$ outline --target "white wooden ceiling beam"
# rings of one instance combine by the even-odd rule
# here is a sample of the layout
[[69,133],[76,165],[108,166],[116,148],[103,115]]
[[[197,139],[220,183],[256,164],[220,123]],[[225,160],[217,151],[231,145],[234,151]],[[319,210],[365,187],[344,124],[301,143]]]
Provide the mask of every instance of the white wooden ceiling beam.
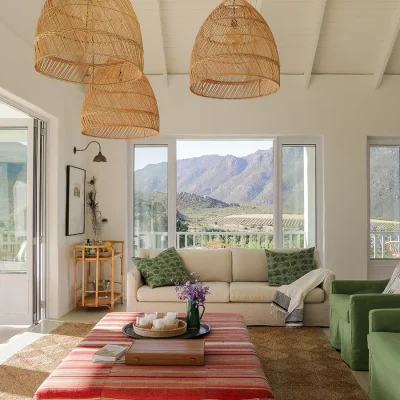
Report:
[[318,0],[318,12],[315,29],[314,36],[313,36],[309,50],[308,58],[306,61],[306,66],[304,74],[305,86],[307,89],[310,84],[312,73],[319,41],[321,31],[325,13],[327,2],[327,0]]
[[396,9],[393,14],[389,24],[386,37],[383,43],[373,75],[373,86],[375,90],[379,89],[391,55],[400,29],[400,0]]
[[164,41],[164,37],[163,24],[161,12],[161,0],[156,0],[158,17],[159,19],[159,25],[158,23],[159,31],[159,39],[161,43],[162,55],[162,73],[164,77],[167,88],[169,84],[168,77],[167,61],[165,44]]
[[258,12],[261,12],[262,0],[249,0],[249,2],[253,7],[257,9]]

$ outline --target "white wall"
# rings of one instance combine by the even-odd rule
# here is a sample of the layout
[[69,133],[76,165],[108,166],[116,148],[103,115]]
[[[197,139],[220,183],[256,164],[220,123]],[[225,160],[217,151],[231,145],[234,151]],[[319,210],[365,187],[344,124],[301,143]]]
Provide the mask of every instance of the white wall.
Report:
[[73,305],[73,290],[71,252],[71,244],[83,238],[79,236],[71,237],[65,237],[66,166],[70,164],[83,168],[87,165],[84,154],[74,155],[72,151],[73,146],[86,146],[87,139],[80,134],[80,111],[83,98],[83,92],[79,86],[59,82],[42,76],[35,72],[33,65],[34,60],[33,41],[31,46],[26,43],[13,33],[0,21],[0,54],[2,55],[0,65],[0,95],[22,105],[36,114],[47,117],[49,123],[48,144],[48,191],[49,195],[48,238],[49,261],[48,266],[48,317],[53,318],[60,317],[71,309]]
[[[205,99],[192,95],[188,90],[188,76],[170,76],[170,84],[167,89],[162,77],[149,77],[159,102],[162,135],[193,135],[197,136],[230,135],[248,136],[257,135],[323,136],[324,150],[325,240],[325,265],[337,273],[338,277],[344,279],[375,277],[384,277],[391,273],[390,267],[368,271],[367,210],[367,136],[400,136],[400,115],[398,107],[400,92],[400,76],[386,76],[380,90],[373,91],[370,76],[314,76],[309,89],[304,89],[302,76],[282,76],[282,89],[275,95],[266,98],[243,101],[226,101]],[[127,227],[126,199],[128,186],[126,141],[108,141],[102,140],[102,152],[108,159],[108,163],[89,167],[99,179],[99,199],[102,211],[110,220],[106,228],[104,237],[121,238]],[[89,156],[93,158],[97,149],[93,149]]]
[[15,119],[27,118],[31,118],[27,114],[8,105],[0,102],[0,118],[12,119],[17,118]]

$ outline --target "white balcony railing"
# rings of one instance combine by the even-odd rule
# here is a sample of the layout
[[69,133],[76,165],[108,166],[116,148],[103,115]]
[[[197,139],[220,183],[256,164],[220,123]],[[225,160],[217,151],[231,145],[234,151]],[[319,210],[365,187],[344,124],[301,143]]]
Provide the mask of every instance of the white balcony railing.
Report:
[[17,257],[22,245],[26,240],[26,236],[17,236],[15,232],[0,232],[0,261],[15,261]]
[[[220,242],[232,247],[251,248],[273,248],[273,234],[262,232],[178,232],[176,235],[176,249],[187,249],[206,248],[210,242]],[[135,234],[135,253],[137,254],[140,249],[145,248],[163,249],[168,247],[168,232],[154,232],[152,233],[145,233]],[[290,248],[299,247],[306,247],[305,240],[305,235],[304,231],[288,231],[283,233],[283,237],[284,247]]]
[[[176,235],[176,248],[181,249],[186,249],[205,248],[209,242],[221,242],[233,247],[252,248],[273,248],[273,234],[262,232],[178,232]],[[387,247],[388,242],[399,242],[400,248],[400,231],[370,231],[370,258],[395,258],[400,256],[395,254],[388,254]],[[135,235],[135,251],[137,254],[140,249],[145,248],[163,249],[168,247],[168,232],[155,232],[153,233],[144,233]],[[284,231],[283,238],[284,247],[289,248],[301,248],[306,247],[305,231]]]
[[[398,250],[400,243],[400,231],[370,231],[370,258],[398,258],[400,255]],[[388,245],[391,242],[398,242],[396,247],[395,245],[394,247],[395,252],[391,252]]]

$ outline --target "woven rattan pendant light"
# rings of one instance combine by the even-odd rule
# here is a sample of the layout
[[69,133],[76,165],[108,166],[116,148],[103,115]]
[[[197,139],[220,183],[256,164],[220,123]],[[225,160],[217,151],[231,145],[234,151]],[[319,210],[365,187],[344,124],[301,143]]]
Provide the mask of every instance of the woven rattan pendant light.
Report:
[[84,84],[111,84],[119,82],[127,82],[141,78],[143,69],[143,47],[140,26],[132,6],[129,0],[46,0],[38,21],[34,46],[35,50],[35,69],[42,74],[60,80]]
[[258,11],[245,0],[224,0],[208,17],[200,29],[196,39],[192,53],[190,77],[190,89],[194,94],[205,97],[224,99],[241,99],[265,96],[275,93],[280,88],[280,67],[278,51],[273,35],[267,23]]
[[147,77],[143,74],[141,79],[133,82],[123,83],[111,85],[93,85],[89,86],[83,104],[81,121],[82,125],[82,134],[90,136],[111,139],[135,139],[148,137],[158,135],[159,131],[159,115],[157,102],[153,91]]

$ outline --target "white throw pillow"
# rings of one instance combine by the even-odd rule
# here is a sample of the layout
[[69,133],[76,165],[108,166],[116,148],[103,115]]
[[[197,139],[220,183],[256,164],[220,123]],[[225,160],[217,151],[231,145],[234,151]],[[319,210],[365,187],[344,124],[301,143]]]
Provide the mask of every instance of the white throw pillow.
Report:
[[396,278],[390,287],[387,293],[390,294],[400,294],[400,278]]
[[398,264],[395,269],[390,280],[388,284],[383,292],[383,294],[395,294],[400,293],[400,264]]

